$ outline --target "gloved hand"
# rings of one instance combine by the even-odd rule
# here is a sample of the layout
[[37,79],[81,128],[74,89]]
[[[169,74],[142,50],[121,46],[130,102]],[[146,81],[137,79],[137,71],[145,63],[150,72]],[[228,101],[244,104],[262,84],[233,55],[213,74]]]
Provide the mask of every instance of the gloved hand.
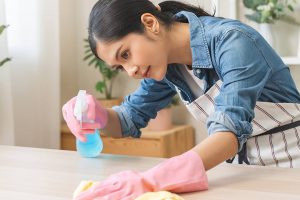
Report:
[[88,94],[86,96],[86,100],[88,105],[88,109],[86,114],[88,119],[94,121],[94,123],[91,123],[83,122],[81,128],[80,123],[75,117],[74,114],[74,109],[76,101],[76,97],[74,97],[67,102],[62,108],[63,117],[72,133],[81,141],[84,142],[86,141],[86,137],[85,134],[92,133],[97,129],[104,128],[106,125],[108,117],[106,109],[101,107],[97,101],[96,101],[92,95]]
[[109,177],[104,181],[96,184],[87,190],[78,195],[75,199],[78,200],[93,200],[97,199],[116,200],[132,200],[145,192],[168,191],[177,193],[198,191],[208,189],[208,182],[204,166],[200,157],[197,153],[191,150],[183,154],[172,158],[171,158],[148,170],[142,173],[131,171],[126,171],[115,174]]
[[148,192],[143,194],[135,199],[136,200],[184,200],[184,199],[176,194],[165,191],[161,191],[159,192]]

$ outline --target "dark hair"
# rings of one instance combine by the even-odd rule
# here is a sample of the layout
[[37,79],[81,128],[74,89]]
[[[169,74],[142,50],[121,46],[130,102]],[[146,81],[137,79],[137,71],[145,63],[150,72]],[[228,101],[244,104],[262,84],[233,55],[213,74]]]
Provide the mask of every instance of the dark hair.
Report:
[[92,52],[98,57],[96,50],[96,40],[102,40],[107,42],[117,40],[122,38],[130,33],[144,33],[144,27],[140,19],[143,13],[150,13],[156,17],[162,23],[168,28],[176,21],[185,21],[182,19],[175,19],[174,16],[177,12],[183,11],[187,11],[192,12],[198,16],[212,16],[202,9],[198,7],[183,3],[175,1],[166,1],[159,3],[161,10],[160,12],[155,5],[148,0],[99,0],[94,6],[89,16],[88,39]]

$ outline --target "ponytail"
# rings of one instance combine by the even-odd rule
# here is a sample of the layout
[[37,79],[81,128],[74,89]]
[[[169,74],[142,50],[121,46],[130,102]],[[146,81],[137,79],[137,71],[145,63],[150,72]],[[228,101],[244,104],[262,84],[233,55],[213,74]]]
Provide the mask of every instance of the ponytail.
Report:
[[195,15],[199,17],[202,16],[214,16],[212,15],[211,15],[204,10],[202,8],[191,5],[184,3],[176,1],[164,1],[158,4],[160,6],[161,10],[161,12],[169,13],[173,15],[181,11],[186,11],[194,13]]

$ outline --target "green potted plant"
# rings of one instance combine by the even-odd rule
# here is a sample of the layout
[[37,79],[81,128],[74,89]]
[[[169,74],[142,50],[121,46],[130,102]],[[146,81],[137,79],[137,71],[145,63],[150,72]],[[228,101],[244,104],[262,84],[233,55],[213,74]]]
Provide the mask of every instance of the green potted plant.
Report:
[[[0,67],[1,67],[7,62],[11,60],[11,58],[5,58],[1,60],[0,61]],[[6,25],[1,25],[0,28],[0,36],[8,26]]]
[[277,20],[281,20],[290,23],[298,25],[300,25],[300,23],[298,22],[292,17],[289,14],[294,11],[294,7],[297,3],[297,0],[243,0],[245,7],[250,9],[254,12],[251,14],[247,14],[245,15],[248,19],[258,23],[263,23],[274,24]]
[[154,131],[161,131],[168,130],[172,128],[172,106],[176,106],[179,105],[179,100],[177,95],[175,95],[172,99],[168,106],[158,112],[156,118],[150,120],[146,128],[147,130]]
[[272,29],[273,24],[276,24],[276,21],[283,21],[292,24],[296,25],[300,25],[298,21],[290,15],[294,11],[294,7],[297,3],[297,0],[243,0],[244,6],[252,11],[252,14],[246,14],[245,17],[252,21],[258,23],[258,27],[259,31],[266,40],[271,46],[274,46],[274,42],[273,36],[274,32]]
[[89,44],[87,39],[84,40],[85,44],[84,47],[85,49],[84,56],[83,60],[88,62],[88,66],[93,66],[99,71],[102,76],[102,79],[97,82],[95,86],[96,91],[97,91],[102,94],[104,94],[105,99],[99,99],[99,100],[104,107],[111,107],[115,105],[119,105],[122,101],[124,99],[120,98],[116,98],[112,96],[113,86],[115,79],[119,73],[119,71],[117,70],[113,70],[103,61],[99,59],[95,56],[90,48]]

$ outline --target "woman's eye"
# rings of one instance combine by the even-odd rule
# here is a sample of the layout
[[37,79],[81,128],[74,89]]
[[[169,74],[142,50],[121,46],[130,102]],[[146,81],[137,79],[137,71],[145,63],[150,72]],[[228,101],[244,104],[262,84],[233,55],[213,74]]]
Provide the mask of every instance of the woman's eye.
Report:
[[126,52],[122,53],[121,57],[124,59],[128,59],[129,57],[129,52],[128,51],[124,51]]

